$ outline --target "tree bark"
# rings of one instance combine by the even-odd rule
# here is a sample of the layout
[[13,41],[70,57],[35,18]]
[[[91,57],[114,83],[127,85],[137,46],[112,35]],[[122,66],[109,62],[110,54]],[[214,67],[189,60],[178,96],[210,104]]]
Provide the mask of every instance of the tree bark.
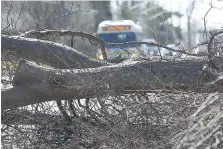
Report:
[[60,69],[52,69],[43,67],[24,60],[22,60],[19,64],[12,82],[13,87],[2,90],[2,109],[7,109],[43,102],[55,100],[68,100],[95,97],[101,97],[109,95],[111,96],[126,93],[132,90],[157,90],[163,89],[175,91],[195,91],[195,89],[204,87],[204,84],[211,80],[203,78],[203,66],[207,61],[181,61],[177,62],[163,61],[154,61],[150,62],[146,61],[127,61],[116,65],[99,67],[100,68],[78,69],[69,70],[67,69],[62,70]]
[[91,68],[98,67],[106,65],[108,65],[108,63],[90,58],[80,52],[65,45],[48,41],[44,41],[42,40],[25,38],[21,37],[1,35],[1,44],[2,52],[8,51],[12,54],[20,58],[22,58],[30,61],[34,61],[51,66],[55,68],[65,69],[80,68]]

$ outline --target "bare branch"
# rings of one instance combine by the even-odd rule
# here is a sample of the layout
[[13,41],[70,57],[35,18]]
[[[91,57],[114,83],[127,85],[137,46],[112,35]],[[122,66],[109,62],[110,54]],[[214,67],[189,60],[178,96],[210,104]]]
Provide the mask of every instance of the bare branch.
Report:
[[[168,47],[164,45],[150,42],[143,42],[137,41],[133,41],[131,42],[115,43],[106,43],[107,46],[119,46],[129,44],[145,44],[152,45],[164,48],[170,51],[177,52],[192,56],[206,56],[209,54],[195,54],[189,53],[183,50],[176,50],[172,48]],[[198,45],[199,46],[206,44],[208,43],[206,42],[203,43]]]
[[51,35],[64,36],[77,36],[86,38],[96,42],[103,45],[104,43],[105,42],[101,39],[88,33],[82,32],[76,32],[69,30],[52,30],[40,31],[33,30],[26,32],[20,36],[23,36],[21,37],[34,38],[43,38],[50,35],[53,36]]
[[1,41],[2,45],[2,52],[8,51],[12,52],[12,54],[18,57],[26,59],[31,61],[35,61],[44,64],[51,66],[55,68],[59,68],[63,69],[65,68],[69,69],[76,68],[84,68],[99,67],[107,64],[108,63],[92,59],[85,55],[72,48],[65,45],[60,44],[36,39],[32,39],[15,36],[10,36],[2,35]]
[[223,34],[223,30],[221,30],[217,32],[212,35],[211,36],[209,41],[208,44],[207,48],[208,52],[209,63],[211,67],[217,70],[219,70],[219,68],[215,65],[213,61],[214,55],[211,49],[213,42],[213,41],[215,37],[216,36],[220,34]]
[[56,36],[54,35],[65,36],[70,36],[74,37],[75,36],[87,38],[90,41],[94,41],[102,46],[101,49],[104,59],[105,61],[107,58],[107,57],[104,46],[105,42],[101,39],[97,37],[87,33],[83,32],[76,32],[69,30],[53,30],[39,31],[31,30],[33,31],[29,31],[21,35],[23,37],[27,37],[31,38],[29,37],[36,38],[43,38],[50,35],[52,36],[52,35]]

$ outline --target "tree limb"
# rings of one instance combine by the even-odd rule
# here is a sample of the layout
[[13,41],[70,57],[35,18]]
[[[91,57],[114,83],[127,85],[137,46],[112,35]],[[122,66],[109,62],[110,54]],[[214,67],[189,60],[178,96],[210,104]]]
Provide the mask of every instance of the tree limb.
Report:
[[[126,93],[130,90],[162,89],[165,88],[171,90],[177,90],[192,91],[199,87],[204,87],[204,84],[211,81],[202,77],[203,71],[202,73],[203,66],[207,61],[181,61],[177,62],[155,61],[150,62],[146,61],[129,61],[110,66],[104,66],[99,68],[67,70],[53,69],[43,67],[24,60],[22,60],[19,64],[12,82],[13,88],[6,89],[2,90],[2,109],[6,109],[29,105],[32,104],[54,100],[64,100],[79,99],[91,97],[102,97],[109,94],[121,94]],[[219,92],[221,92],[221,88],[219,88]]]
[[51,66],[55,68],[67,69],[78,68],[90,68],[99,67],[104,65],[108,65],[108,63],[96,60],[88,57],[80,52],[65,45],[60,44],[48,41],[45,41],[36,39],[32,39],[15,36],[13,36],[1,35],[2,52],[8,51],[12,52],[12,54],[18,57],[23,58],[30,61],[34,61]]
[[[192,56],[206,56],[209,54],[197,54],[189,53],[184,50],[176,50],[167,46],[157,43],[150,42],[134,41],[129,41],[131,42],[116,43],[107,43],[104,45],[111,46],[118,46],[116,47],[123,45],[134,44],[132,45],[137,44],[145,44],[155,46],[164,48],[170,51],[175,52],[181,53]],[[204,45],[208,43],[209,42],[204,42],[200,44],[193,48],[196,48],[202,45]]]
[[33,30],[26,32],[20,36],[23,36],[21,37],[35,38],[40,39],[38,38],[43,38],[47,36],[53,36],[51,35],[56,36],[54,35],[61,36],[69,36],[73,37],[75,36],[87,38],[90,41],[88,42],[94,41],[98,44],[102,45],[101,46],[101,49],[104,60],[108,59],[107,58],[107,55],[104,47],[105,43],[102,39],[99,38],[88,33],[82,32],[77,32],[69,30],[50,30],[40,31]]
[[69,30],[48,30],[42,31],[30,30],[32,31],[25,32],[25,33],[21,35],[21,37],[34,38],[43,38],[50,35],[53,36],[51,35],[64,36],[76,36],[83,37],[96,42],[97,43],[103,45],[105,42],[101,39],[88,33],[82,32],[77,32]]
[[216,36],[220,34],[223,34],[223,30],[221,30],[217,32],[212,35],[211,36],[209,41],[208,44],[207,48],[208,52],[209,63],[212,68],[218,70],[219,70],[219,69],[215,64],[213,60],[214,56],[215,57],[212,51],[211,50],[211,46],[212,48],[213,41],[215,37]]

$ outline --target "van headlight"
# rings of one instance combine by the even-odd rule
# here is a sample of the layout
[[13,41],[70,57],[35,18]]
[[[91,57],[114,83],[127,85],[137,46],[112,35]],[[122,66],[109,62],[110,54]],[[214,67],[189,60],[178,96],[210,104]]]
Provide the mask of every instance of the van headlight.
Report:
[[98,59],[103,60],[104,59],[102,55],[100,55],[99,54]]
[[98,50],[97,54],[96,55],[97,58],[101,60],[103,60],[104,59],[102,54],[101,50]]
[[138,57],[140,55],[136,53],[132,53],[130,57],[133,58]]

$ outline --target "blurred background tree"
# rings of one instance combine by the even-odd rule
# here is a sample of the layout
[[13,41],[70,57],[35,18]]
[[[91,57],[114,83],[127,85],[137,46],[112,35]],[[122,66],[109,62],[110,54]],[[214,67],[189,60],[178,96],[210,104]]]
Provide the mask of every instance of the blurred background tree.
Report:
[[[125,19],[129,19],[139,23],[142,25],[144,32],[145,38],[153,38],[163,44],[171,44],[176,42],[177,41],[182,40],[182,36],[180,23],[180,19],[183,15],[178,12],[170,12],[161,7],[156,3],[152,1],[145,1],[147,2],[139,1],[124,1],[120,3],[118,1],[117,3],[118,11],[117,15],[117,19],[120,20]],[[174,26],[172,22],[172,17],[175,16],[179,18],[179,26]]]
[[[141,24],[144,30],[145,38],[154,38],[159,42],[163,44],[169,44],[174,43],[179,40],[182,40],[182,36],[180,22],[178,27],[172,25],[172,15],[179,17],[179,23],[182,16],[179,12],[171,13],[161,7],[156,3],[152,1],[124,1],[116,3],[118,8],[116,14],[111,11],[111,1],[77,1],[73,2],[69,1],[68,2],[60,1],[40,1],[18,2],[14,2],[6,1],[2,3],[2,25],[5,30],[10,28],[16,30],[20,32],[24,32],[32,29],[36,30],[51,29],[66,29],[76,31],[82,31],[90,33],[96,33],[98,24],[105,20],[110,20],[114,19],[123,20],[123,19],[132,20]],[[73,41],[76,49],[77,49],[89,56],[95,57],[97,47],[96,46],[92,48],[92,45],[87,40],[75,37]],[[71,46],[71,41],[70,37],[56,37],[53,39],[49,39]],[[114,15],[118,15],[115,19]]]
[[[9,32],[10,29],[11,34],[20,34],[16,32],[23,32],[31,30],[59,29],[88,32],[89,33],[95,33],[98,25],[101,21],[106,20],[112,20],[112,15],[110,9],[110,1],[66,1],[68,2],[60,1],[26,1],[22,2],[18,1],[3,1],[2,4],[2,17],[2,24],[1,22],[3,32]],[[96,52],[97,47],[92,45],[88,40],[78,37],[74,37],[73,40],[76,49],[80,51],[89,56],[94,57]],[[71,45],[71,41],[70,37],[55,37],[52,39],[47,39],[49,40],[58,42],[69,46]]]
[[110,1],[90,1],[90,3],[91,3],[93,7],[92,8],[97,11],[97,13],[95,17],[96,20],[94,30],[96,33],[97,27],[101,22],[106,20],[110,20],[112,19],[112,15],[110,5]]

